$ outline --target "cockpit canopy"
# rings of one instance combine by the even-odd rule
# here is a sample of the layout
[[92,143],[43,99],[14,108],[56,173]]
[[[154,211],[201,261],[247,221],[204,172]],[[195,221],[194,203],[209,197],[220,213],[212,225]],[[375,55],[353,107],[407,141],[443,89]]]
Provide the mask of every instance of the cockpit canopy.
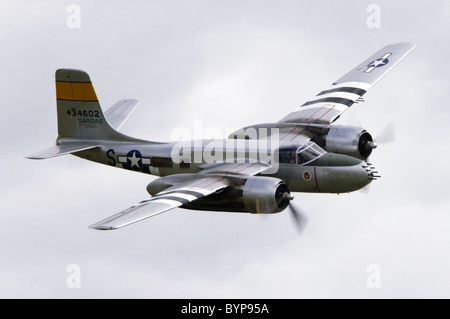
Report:
[[297,164],[301,165],[306,164],[312,161],[326,153],[326,151],[313,142],[309,141],[299,147],[295,145],[285,146],[281,146],[279,149],[279,163],[290,164]]

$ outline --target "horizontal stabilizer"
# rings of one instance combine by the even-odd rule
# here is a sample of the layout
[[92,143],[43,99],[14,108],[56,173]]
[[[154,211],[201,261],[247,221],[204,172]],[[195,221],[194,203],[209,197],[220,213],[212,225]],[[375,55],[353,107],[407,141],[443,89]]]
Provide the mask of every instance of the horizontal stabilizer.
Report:
[[95,148],[100,146],[98,145],[94,145],[91,143],[71,143],[65,144],[57,145],[48,149],[35,153],[26,158],[33,159],[46,159],[50,158],[69,154]]
[[104,114],[108,122],[114,130],[119,130],[124,123],[131,114],[136,108],[139,103],[139,100],[129,99],[125,99],[119,101],[109,108]]

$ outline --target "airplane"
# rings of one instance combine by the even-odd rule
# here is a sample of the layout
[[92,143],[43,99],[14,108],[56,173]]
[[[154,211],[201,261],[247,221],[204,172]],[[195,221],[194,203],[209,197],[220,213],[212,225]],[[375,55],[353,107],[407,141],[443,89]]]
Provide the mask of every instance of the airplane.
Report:
[[[230,134],[226,140],[193,140],[177,142],[161,142],[141,140],[120,133],[119,129],[134,110],[139,102],[133,99],[120,100],[103,113],[89,75],[84,71],[72,69],[58,69],[55,74],[56,84],[58,135],[55,146],[29,156],[30,159],[46,159],[69,154],[91,161],[123,169],[159,176],[147,185],[147,190],[151,197],[88,227],[98,230],[114,230],[176,208],[210,211],[237,212],[259,214],[272,214],[284,211],[294,198],[292,192],[321,193],[345,193],[359,190],[380,177],[368,158],[377,145],[370,133],[361,127],[333,124],[353,104],[363,101],[362,96],[414,49],[415,45],[411,43],[398,43],[385,46],[321,92],[278,121],[247,126]],[[291,207],[293,215],[299,226],[303,223],[301,214]]]

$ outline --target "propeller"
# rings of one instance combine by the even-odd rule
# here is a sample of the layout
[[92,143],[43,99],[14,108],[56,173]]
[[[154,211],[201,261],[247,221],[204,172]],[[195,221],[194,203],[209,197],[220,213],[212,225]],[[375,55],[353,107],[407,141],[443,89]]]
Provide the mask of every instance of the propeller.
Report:
[[382,144],[393,142],[395,139],[395,130],[393,122],[391,122],[379,133],[375,140],[377,143]]
[[307,224],[308,220],[304,213],[297,207],[293,204],[292,199],[293,201],[294,197],[291,193],[285,192],[283,195],[284,198],[289,201],[289,203],[288,207],[297,229],[300,235],[301,234],[302,234]]
[[358,145],[358,149],[361,156],[366,159],[366,162],[369,162],[369,158],[373,150],[377,148],[379,144],[383,144],[395,141],[395,133],[394,124],[391,122],[380,132],[374,140],[368,132],[365,131],[364,130],[359,139]]
[[[395,141],[395,129],[394,124],[395,123],[391,122],[384,128],[379,132],[374,142],[370,143],[370,146],[368,142],[368,147],[376,148],[380,144],[384,144],[389,143]],[[359,190],[359,192],[365,194],[369,194],[370,192],[370,188],[371,184],[370,184]],[[366,158],[366,162],[370,162],[370,158]]]

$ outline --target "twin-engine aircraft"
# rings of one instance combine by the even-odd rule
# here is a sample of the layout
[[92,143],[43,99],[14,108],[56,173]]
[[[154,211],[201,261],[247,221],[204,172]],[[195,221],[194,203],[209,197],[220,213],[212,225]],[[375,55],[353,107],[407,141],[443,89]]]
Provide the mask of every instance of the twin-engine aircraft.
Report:
[[[99,163],[129,170],[160,176],[146,187],[151,197],[89,227],[100,230],[111,230],[120,228],[178,207],[197,210],[272,214],[285,210],[293,198],[292,192],[335,193],[353,192],[366,186],[379,176],[367,159],[377,145],[370,134],[363,128],[333,124],[353,104],[363,101],[362,96],[414,49],[415,44],[401,43],[384,47],[317,95],[277,122],[249,126],[232,133],[226,140],[198,140],[178,142],[153,142],[130,137],[118,132],[123,123],[137,106],[138,101],[130,99],[119,101],[103,113],[89,75],[84,71],[69,69],[57,69],[56,74],[56,84],[58,135],[56,146],[29,156],[32,159],[44,159],[70,154]],[[292,210],[297,221],[301,218],[296,211]]]

